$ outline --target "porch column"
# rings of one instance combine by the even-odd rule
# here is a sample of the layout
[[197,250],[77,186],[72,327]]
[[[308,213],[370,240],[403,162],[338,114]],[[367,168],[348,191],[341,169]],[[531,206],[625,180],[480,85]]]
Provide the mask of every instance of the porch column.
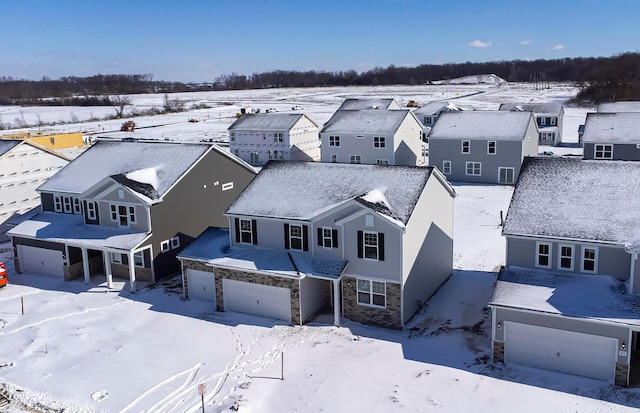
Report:
[[340,294],[339,288],[340,282],[339,278],[338,280],[333,280],[333,296],[334,318],[334,325],[336,326],[340,326],[340,298],[339,300]]
[[631,255],[630,277],[630,293],[632,294],[636,294],[635,289],[636,288],[635,283],[635,272],[636,262],[638,258],[638,252],[633,252]]
[[134,253],[129,251],[128,256],[129,275],[130,277],[130,291],[135,293],[137,291],[136,284],[135,270],[134,257]]
[[84,283],[89,285],[90,281],[90,272],[89,265],[88,252],[87,248],[81,248],[83,265]]
[[107,251],[103,252],[105,266],[105,270],[107,283],[107,288],[113,289],[113,279],[111,263],[111,253]]

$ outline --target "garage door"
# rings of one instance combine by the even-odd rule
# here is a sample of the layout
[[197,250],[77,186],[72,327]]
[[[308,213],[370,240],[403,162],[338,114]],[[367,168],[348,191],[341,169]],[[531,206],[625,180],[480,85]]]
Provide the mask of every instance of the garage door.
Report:
[[215,304],[216,300],[215,289],[215,283],[214,274],[211,272],[202,271],[191,269],[186,270],[187,277],[188,295],[189,299],[203,300],[211,302]]
[[27,273],[41,274],[54,276],[62,278],[64,277],[62,251],[35,247],[22,245],[18,245],[17,249],[20,266],[21,271]]
[[612,380],[614,376],[618,340],[612,338],[524,324],[511,322],[505,322],[505,362],[514,363],[588,377],[604,380]]
[[223,279],[223,285],[224,307],[225,311],[239,312],[283,320],[291,323],[291,311],[290,290],[285,288],[262,285],[226,279]]

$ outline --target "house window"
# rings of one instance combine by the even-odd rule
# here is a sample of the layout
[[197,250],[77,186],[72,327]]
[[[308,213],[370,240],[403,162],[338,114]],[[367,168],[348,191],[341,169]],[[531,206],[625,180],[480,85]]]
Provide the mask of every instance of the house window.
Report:
[[318,228],[318,244],[325,248],[338,248],[338,237],[337,230],[333,229],[329,227]]
[[555,133],[553,132],[541,132],[540,135],[540,141],[543,142],[553,142],[555,139]]
[[431,116],[425,116],[424,119],[424,124],[430,124],[432,123],[432,119]]
[[57,212],[62,212],[62,197],[59,195],[54,195],[54,211]]
[[514,182],[514,168],[510,167],[499,167],[499,181],[497,181],[501,184],[513,184]]
[[111,262],[113,263],[122,264],[122,255],[119,253],[111,253]]
[[386,283],[384,282],[373,281],[361,279],[357,279],[357,303],[363,305],[369,305],[379,307],[386,307]]
[[283,133],[281,132],[276,132],[278,133],[274,133],[274,142],[282,143],[283,141]]
[[384,137],[375,137],[373,138],[374,142],[374,148],[385,148],[386,144],[386,138]]
[[542,126],[546,125],[546,119],[545,117],[541,117],[540,120],[540,125],[544,125]]
[[367,259],[378,260],[378,233],[365,231],[363,235],[363,242],[364,258]]
[[560,244],[559,247],[558,268],[568,270],[573,270],[573,251],[574,247],[572,245]]
[[470,153],[470,141],[468,140],[463,140],[461,144],[461,151],[463,154],[467,154]]
[[64,196],[63,199],[63,207],[64,213],[72,213],[72,197],[66,196]]
[[598,144],[594,145],[594,159],[612,159],[613,145],[607,144]]
[[161,242],[161,253],[164,253],[169,251],[170,249],[170,242],[169,240],[165,240]]
[[90,220],[95,220],[97,219],[97,215],[96,206],[95,202],[87,202],[87,218]]
[[136,220],[135,207],[131,206],[120,205],[114,204],[110,204],[110,210],[111,220],[114,222],[118,222],[120,226],[129,226],[129,224],[135,224]]
[[537,250],[536,267],[549,268],[551,267],[551,244],[548,243],[538,242],[536,246]]
[[252,220],[241,219],[239,220],[240,228],[240,243],[253,244],[253,237]]
[[581,272],[595,273],[597,272],[597,268],[598,248],[594,247],[583,246],[582,251],[582,265]]
[[350,163],[353,164],[361,164],[361,155],[350,155]]
[[82,208],[80,200],[76,197],[73,198],[74,210],[74,214],[82,214]]
[[451,161],[443,161],[443,173],[449,175],[447,174],[451,174]]
[[376,159],[376,164],[379,165],[388,166],[388,160],[378,159],[377,161]]
[[363,135],[356,135],[356,139],[363,139],[366,137]]
[[251,152],[250,155],[250,163],[253,164],[258,164],[259,162],[259,153],[257,152]]
[[466,162],[466,175],[475,176],[480,176],[481,174],[481,163],[479,162]]
[[283,152],[284,151],[273,150],[275,151],[269,151],[269,159],[280,160],[284,159]]
[[557,123],[557,118],[553,117],[551,118],[550,119],[550,125],[555,126]]
[[487,153],[490,155],[496,154],[496,141],[488,141],[487,144]]
[[143,251],[141,251],[134,253],[133,258],[133,259],[135,267],[143,268],[145,267],[144,256]]
[[176,249],[180,247],[180,240],[179,236],[175,236],[170,239],[171,247],[172,249]]
[[331,154],[331,161],[332,163],[336,163],[337,161],[337,154]]
[[235,141],[235,134],[234,132],[230,132],[230,141],[233,142]]
[[290,249],[299,250],[303,250],[303,231],[301,225],[289,225],[289,243]]
[[340,145],[340,136],[329,136],[329,146],[332,147],[339,147]]

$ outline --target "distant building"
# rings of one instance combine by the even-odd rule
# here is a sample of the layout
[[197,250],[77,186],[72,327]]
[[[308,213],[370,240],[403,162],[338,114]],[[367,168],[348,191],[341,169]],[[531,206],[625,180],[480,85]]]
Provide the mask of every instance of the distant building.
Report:
[[50,149],[60,149],[83,146],[84,142],[82,132],[64,133],[47,133],[39,131],[34,134],[27,132],[15,134],[11,134],[0,136],[1,139],[9,139],[28,140]]
[[403,109],[399,103],[394,98],[366,98],[362,99],[352,98],[347,98],[338,109],[338,111],[347,110],[399,110]]
[[533,112],[539,133],[539,145],[558,145],[562,140],[563,119],[564,111],[562,104],[552,102],[550,103],[527,103],[521,104],[505,103],[500,105],[499,111],[528,111]]
[[631,112],[611,113],[599,113],[588,113],[586,119],[582,139],[584,159],[613,160],[640,161],[640,113]]

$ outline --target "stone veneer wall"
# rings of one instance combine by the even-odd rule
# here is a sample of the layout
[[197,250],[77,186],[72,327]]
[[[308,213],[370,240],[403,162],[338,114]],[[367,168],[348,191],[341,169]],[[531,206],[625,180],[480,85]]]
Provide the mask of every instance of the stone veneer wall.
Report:
[[[112,262],[111,265],[112,275],[117,278],[129,279],[129,266],[127,265],[115,263]],[[152,276],[151,269],[146,268],[142,268],[136,267],[135,272],[136,280],[145,281],[152,281]]]
[[494,341],[493,346],[493,361],[496,362],[504,362],[504,342],[502,342]]
[[622,363],[616,363],[615,374],[615,384],[618,386],[627,387],[629,384],[629,365]]
[[342,311],[344,316],[352,320],[365,324],[383,327],[393,329],[402,329],[401,310],[401,285],[387,282],[386,285],[386,308],[380,308],[361,305],[357,304],[357,285],[356,278],[345,276],[342,281]]

